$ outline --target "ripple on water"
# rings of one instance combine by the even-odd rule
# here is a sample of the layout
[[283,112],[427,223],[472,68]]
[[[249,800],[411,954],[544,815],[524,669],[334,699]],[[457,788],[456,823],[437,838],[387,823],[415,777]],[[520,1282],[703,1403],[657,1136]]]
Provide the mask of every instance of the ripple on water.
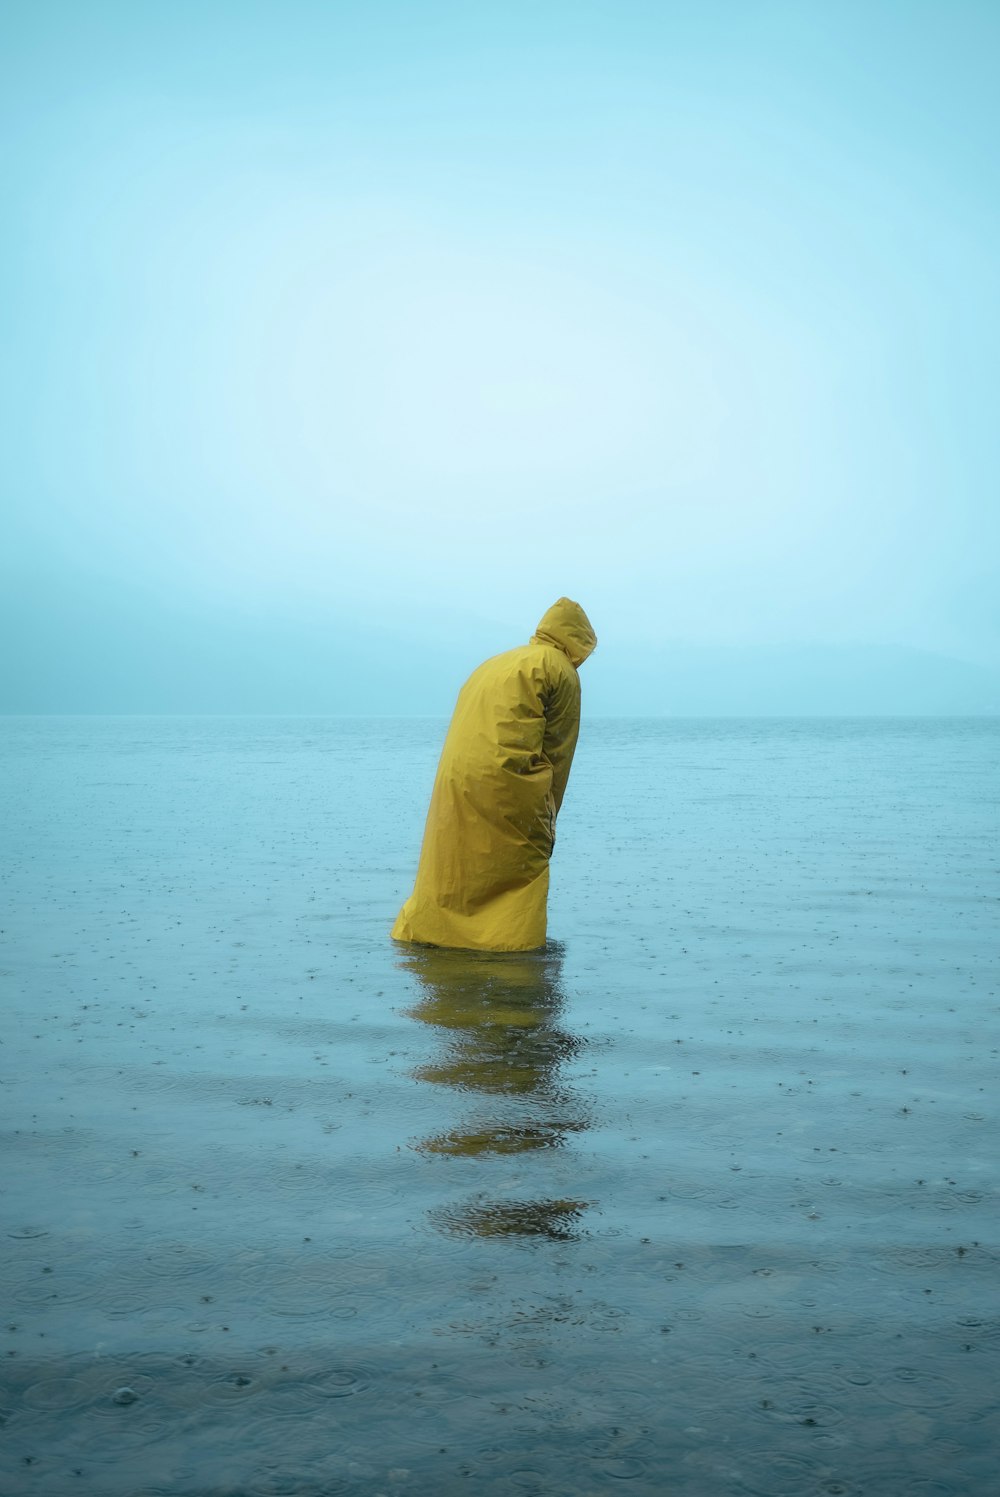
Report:
[[141,1372],[134,1362],[125,1362],[115,1365],[100,1363],[88,1380],[93,1386],[86,1411],[73,1429],[73,1452],[83,1461],[103,1465],[115,1463],[124,1451],[136,1452],[163,1438],[172,1429],[161,1394],[161,1380]]
[[873,1373],[870,1367],[845,1355],[845,1347],[822,1335],[810,1334],[791,1342],[761,1342],[758,1347],[757,1367],[773,1386],[791,1386],[808,1389],[828,1400],[839,1401],[848,1395],[856,1395],[873,1381]]
[[629,1480],[637,1478],[645,1474],[647,1469],[647,1462],[638,1457],[632,1456],[609,1457],[598,1462],[597,1469],[601,1475],[619,1480]]
[[714,1181],[679,1180],[667,1185],[668,1194],[679,1199],[688,1199],[699,1200],[708,1199],[714,1196],[716,1189]]
[[933,1478],[911,1478],[908,1484],[907,1497],[956,1497],[960,1489],[957,1485]]
[[646,1474],[655,1455],[648,1425],[635,1425],[631,1427],[611,1426],[582,1443],[582,1452],[593,1465],[594,1472],[600,1476],[623,1481],[636,1479]]
[[35,1311],[39,1309],[101,1302],[101,1287],[84,1279],[69,1277],[53,1273],[22,1284],[10,1294],[10,1302],[25,1310]]
[[284,1318],[320,1317],[341,1320],[353,1319],[362,1311],[373,1314],[386,1308],[373,1294],[359,1295],[348,1285],[331,1281],[328,1276],[311,1278],[291,1279],[261,1286],[253,1294],[254,1307]]
[[366,1392],[372,1385],[375,1379],[375,1372],[370,1368],[358,1365],[348,1366],[337,1366],[310,1376],[300,1385],[302,1397],[308,1402],[319,1403],[329,1399],[340,1399]]
[[200,1397],[206,1405],[229,1405],[245,1402],[261,1393],[264,1383],[247,1371],[234,1370],[202,1383],[200,1387]]
[[54,1362],[47,1359],[36,1363],[12,1361],[6,1365],[8,1397],[18,1399],[27,1406],[43,1410],[58,1410],[77,1406],[100,1396],[104,1385],[95,1360],[77,1357],[62,1359]]
[[167,1374],[180,1372],[206,1378],[222,1376],[225,1365],[217,1359],[209,1357],[201,1353],[189,1350],[168,1359]]
[[[380,1413],[381,1427],[385,1432],[385,1449],[438,1452],[443,1448],[456,1444],[467,1449],[470,1426],[469,1409],[470,1393],[466,1384],[460,1383],[449,1389],[440,1389],[430,1392],[425,1388],[397,1391],[396,1402],[384,1400]],[[367,1417],[367,1399],[358,1404],[358,1414]]]
[[902,1366],[894,1369],[890,1375],[879,1382],[878,1391],[891,1403],[914,1409],[937,1409],[946,1407],[955,1401],[957,1390],[953,1382],[943,1374],[924,1369]]
[[517,1489],[532,1492],[544,1492],[547,1482],[546,1473],[543,1469],[527,1465],[519,1465],[510,1470],[507,1474],[508,1482]]
[[984,1320],[971,1315],[957,1319],[956,1323],[963,1335],[963,1348],[968,1345],[993,1352],[1000,1346],[1000,1320]]
[[859,1490],[853,1483],[838,1474],[835,1468],[822,1456],[806,1454],[783,1454],[770,1449],[750,1453],[736,1462],[736,1490],[758,1497],[853,1497]]
[[82,1426],[74,1432],[73,1451],[88,1462],[100,1465],[115,1465],[125,1451],[132,1453],[140,1451],[165,1437],[173,1428],[161,1410],[158,1415],[153,1410],[135,1404],[116,1410],[123,1417],[112,1431],[99,1420]]
[[841,1423],[844,1417],[844,1410],[836,1404],[826,1400],[823,1393],[811,1387],[776,1388],[771,1382],[760,1384],[760,1395],[756,1412],[772,1420],[796,1424],[809,1428],[829,1429]]
[[194,1252],[184,1243],[175,1243],[162,1246],[145,1255],[139,1267],[140,1274],[158,1279],[181,1279],[190,1277],[200,1272],[211,1271],[212,1264]]
[[933,1246],[908,1245],[896,1248],[884,1247],[871,1258],[871,1268],[884,1273],[897,1274],[902,1270],[923,1270],[954,1267],[956,1255],[953,1248]]
[[342,1288],[390,1287],[390,1272],[385,1266],[356,1261],[349,1261],[343,1257],[311,1261],[294,1265],[294,1277],[306,1281]]
[[70,1410],[81,1406],[94,1396],[92,1388],[83,1380],[76,1378],[55,1378],[41,1380],[24,1389],[22,1396],[23,1402],[29,1407],[37,1410],[53,1412]]
[[36,1313],[44,1309],[50,1309],[59,1303],[59,1294],[49,1287],[52,1281],[48,1280],[41,1283],[35,1282],[20,1285],[16,1290],[8,1291],[7,1298],[10,1305],[17,1309]]
[[304,1369],[297,1367],[285,1370],[286,1375],[279,1384],[272,1384],[260,1404],[260,1415],[263,1420],[286,1423],[305,1420],[319,1408],[336,1400],[347,1400],[380,1391],[374,1369],[355,1363]]
[[949,1212],[980,1204],[983,1199],[983,1193],[972,1189],[942,1191],[931,1198],[936,1209]]
[[[195,1485],[200,1474],[196,1467],[185,1465],[177,1465],[170,1468],[164,1480],[151,1481],[137,1488],[129,1490],[128,1497],[178,1497],[179,1493],[201,1492],[201,1485]],[[212,1487],[213,1496],[221,1489]],[[226,1488],[227,1496],[230,1489]]]
[[289,1282],[274,1286],[260,1295],[261,1308],[283,1318],[307,1318],[324,1316],[329,1313],[330,1290],[323,1284],[303,1282]]
[[575,1416],[591,1424],[603,1424],[617,1419],[623,1428],[650,1427],[662,1413],[665,1397],[669,1397],[672,1415],[687,1420],[693,1417],[692,1411],[712,1408],[717,1405],[718,1382],[715,1383],[716,1405],[712,1404],[712,1397],[706,1382],[702,1387],[700,1398],[697,1391],[692,1393],[686,1383],[683,1389],[672,1384],[665,1388],[663,1377],[642,1376],[633,1380],[617,1375],[613,1378],[573,1379],[573,1402]]
[[316,1465],[274,1463],[261,1465],[239,1489],[249,1497],[317,1497],[317,1493],[322,1493],[324,1497],[335,1497],[350,1490],[349,1484],[346,1480],[328,1475]]

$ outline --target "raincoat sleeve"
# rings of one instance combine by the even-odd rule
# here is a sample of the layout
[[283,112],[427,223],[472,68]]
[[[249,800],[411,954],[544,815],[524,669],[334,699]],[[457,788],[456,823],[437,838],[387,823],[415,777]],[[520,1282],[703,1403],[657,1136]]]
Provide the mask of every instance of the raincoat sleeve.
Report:
[[552,767],[552,792],[557,814],[561,806],[568,781],[580,727],[580,687],[574,671],[571,677],[568,673],[557,682],[544,703],[545,723],[543,751]]

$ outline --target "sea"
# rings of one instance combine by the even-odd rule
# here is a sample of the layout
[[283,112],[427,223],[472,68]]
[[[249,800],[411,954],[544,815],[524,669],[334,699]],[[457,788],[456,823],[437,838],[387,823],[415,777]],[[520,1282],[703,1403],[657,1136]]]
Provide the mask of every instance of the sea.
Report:
[[396,945],[388,931],[413,878],[444,721],[321,717],[33,717],[0,718],[2,1048],[0,1052],[0,1494],[45,1497],[525,1497],[992,1497],[1000,1488],[1000,1190],[997,943],[1000,906],[1000,719],[585,719],[553,856],[548,946],[535,954],[474,954]]

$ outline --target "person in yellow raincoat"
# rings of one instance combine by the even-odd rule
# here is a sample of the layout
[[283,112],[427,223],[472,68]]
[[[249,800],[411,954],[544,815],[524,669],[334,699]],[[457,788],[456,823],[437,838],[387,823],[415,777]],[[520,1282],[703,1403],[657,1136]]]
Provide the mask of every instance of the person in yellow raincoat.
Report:
[[519,951],[545,945],[549,861],[554,844],[556,816],[563,800],[580,726],[580,688],[577,669],[594,649],[598,640],[581,605],[562,597],[545,613],[530,643],[485,661],[462,687],[444,745],[435,780],[413,892],[400,911],[391,933],[396,940],[472,950]]

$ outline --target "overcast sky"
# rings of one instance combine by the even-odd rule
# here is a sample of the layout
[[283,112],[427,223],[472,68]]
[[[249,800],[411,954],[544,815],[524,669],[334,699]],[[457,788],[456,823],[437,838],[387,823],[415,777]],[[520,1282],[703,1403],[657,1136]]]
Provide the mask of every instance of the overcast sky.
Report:
[[963,0],[648,0],[272,0],[8,0],[2,19],[4,550],[6,710],[447,711],[465,669],[524,638],[558,594],[580,599],[602,642],[586,669],[596,711],[1000,710],[998,186],[1000,5]]

